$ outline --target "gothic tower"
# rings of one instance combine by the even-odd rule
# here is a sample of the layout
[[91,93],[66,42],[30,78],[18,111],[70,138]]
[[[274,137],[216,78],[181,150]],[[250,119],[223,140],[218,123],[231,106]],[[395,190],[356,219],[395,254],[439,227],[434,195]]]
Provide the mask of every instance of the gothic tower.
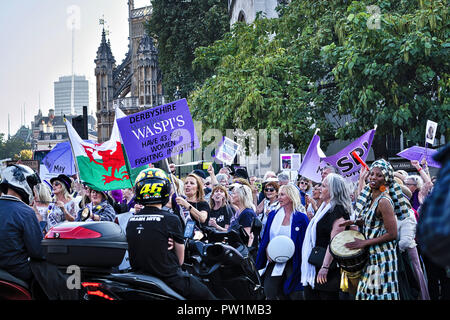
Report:
[[[111,127],[110,126],[111,119],[110,118],[110,112],[112,105],[114,91],[113,80],[113,70],[115,67],[115,60],[112,54],[109,42],[106,41],[106,36],[105,31],[103,28],[101,44],[98,49],[95,61],[96,66],[95,71],[97,95],[97,108],[98,132],[99,142],[101,143],[109,139]],[[99,139],[104,136],[107,139]]]
[[114,121],[116,107],[120,107],[125,114],[131,114],[160,105],[164,103],[161,72],[158,65],[158,52],[151,37],[146,34],[145,24],[150,18],[152,11],[151,5],[141,8],[135,8],[133,0],[128,0],[129,20],[129,39],[128,52],[120,65],[116,66],[109,43],[106,39],[105,32],[103,31],[101,44],[98,50],[96,59],[97,97],[98,140],[99,144],[109,139]]

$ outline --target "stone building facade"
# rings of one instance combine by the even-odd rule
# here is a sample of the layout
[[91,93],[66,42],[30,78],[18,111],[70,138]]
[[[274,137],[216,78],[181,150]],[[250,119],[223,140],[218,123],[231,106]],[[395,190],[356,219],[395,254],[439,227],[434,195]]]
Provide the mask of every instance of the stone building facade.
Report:
[[153,39],[146,34],[145,25],[152,13],[151,5],[141,8],[135,8],[133,0],[128,0],[129,12],[129,50],[121,64],[117,65],[111,50],[110,42],[106,38],[106,33],[103,29],[102,37],[95,61],[96,66],[95,70],[97,97],[96,109],[98,134],[98,142],[102,143],[109,140],[115,117],[115,108],[119,107],[126,114],[132,114],[164,103],[162,83],[162,75],[158,65],[158,53]]

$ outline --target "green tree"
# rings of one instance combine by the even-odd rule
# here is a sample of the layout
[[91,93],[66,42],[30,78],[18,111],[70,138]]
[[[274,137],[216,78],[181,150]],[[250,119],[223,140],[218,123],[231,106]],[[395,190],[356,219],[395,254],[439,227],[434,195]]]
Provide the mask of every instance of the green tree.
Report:
[[209,70],[203,68],[193,69],[194,52],[197,47],[210,45],[216,40],[221,38],[225,32],[229,31],[229,20],[227,9],[227,1],[219,0],[152,0],[153,12],[147,26],[147,31],[156,41],[159,54],[159,63],[163,76],[163,85],[165,93],[170,100],[174,100],[174,94],[179,86],[181,97],[186,97],[194,88],[196,83],[201,82],[207,77],[211,75]]
[[4,141],[4,134],[0,134],[0,159],[5,159],[9,158],[13,159],[16,155],[20,154],[22,150],[29,150],[31,149],[31,145],[24,142],[22,139],[18,138],[12,138],[6,141]]
[[[449,135],[450,126],[449,109],[449,29],[448,8],[445,0],[427,1],[369,1],[319,0],[315,1],[293,0],[289,5],[280,7],[280,19],[258,19],[251,25],[236,24],[224,38],[207,47],[197,49],[194,65],[214,70],[214,75],[206,80],[190,97],[190,105],[193,109],[194,119],[203,121],[203,129],[216,128],[223,130],[227,128],[280,128],[282,146],[287,147],[292,144],[297,151],[305,152],[314,130],[320,127],[323,144],[336,139],[354,139],[378,124],[377,140],[389,134],[398,136],[401,129],[412,143],[422,143],[427,119],[439,122],[439,134]],[[376,150],[376,156],[383,156],[386,150]]]
[[[338,36],[338,40],[322,48],[321,56],[325,62],[333,66],[333,81],[338,88],[337,105],[341,114],[350,114],[354,120],[337,131],[340,138],[353,138],[374,123],[379,125],[377,132],[378,141],[383,142],[387,134],[400,136],[400,129],[411,143],[423,145],[427,119],[439,123],[437,137],[445,135],[448,141],[450,134],[450,44],[449,40],[450,31],[449,8],[447,1],[422,1],[354,1],[348,7],[344,15],[336,21],[335,30]],[[379,143],[379,156],[386,154],[385,143]],[[367,7],[375,3],[378,7]]]

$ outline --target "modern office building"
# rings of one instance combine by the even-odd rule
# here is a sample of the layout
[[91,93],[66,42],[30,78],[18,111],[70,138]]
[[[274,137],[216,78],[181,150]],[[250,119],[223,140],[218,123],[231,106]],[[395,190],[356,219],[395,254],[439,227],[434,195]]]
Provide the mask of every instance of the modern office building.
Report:
[[89,83],[85,76],[74,76],[74,110],[71,110],[72,86],[72,76],[64,76],[60,77],[58,81],[54,82],[54,92],[55,114],[56,116],[69,115],[83,115],[83,106],[87,106],[89,111]]

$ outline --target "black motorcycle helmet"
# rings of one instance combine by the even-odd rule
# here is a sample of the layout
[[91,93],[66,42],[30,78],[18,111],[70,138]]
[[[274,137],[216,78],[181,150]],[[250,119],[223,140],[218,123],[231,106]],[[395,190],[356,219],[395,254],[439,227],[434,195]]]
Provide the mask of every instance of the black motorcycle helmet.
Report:
[[142,171],[140,173],[136,179],[134,189],[136,202],[142,205],[153,204],[162,204],[163,206],[168,203],[170,195],[171,188],[171,184],[170,179],[167,174],[163,170],[155,168],[150,168]]

